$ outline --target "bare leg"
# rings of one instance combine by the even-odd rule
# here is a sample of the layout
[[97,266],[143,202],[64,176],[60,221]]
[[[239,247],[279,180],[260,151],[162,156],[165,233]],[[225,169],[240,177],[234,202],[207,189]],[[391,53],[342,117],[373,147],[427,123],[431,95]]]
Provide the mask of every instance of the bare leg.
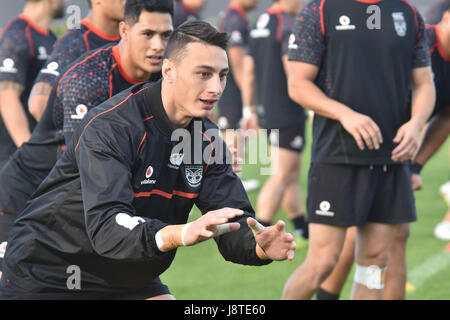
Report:
[[[357,228],[356,237],[355,257],[356,263],[362,266],[377,266],[381,268],[386,268],[389,256],[389,251],[394,239],[397,227],[396,225],[391,225],[376,223],[367,223],[366,225]],[[381,300],[383,297],[383,289],[370,289],[367,287],[358,283],[354,282],[351,295],[351,299],[358,300],[366,299],[373,300]],[[383,270],[381,283],[385,283],[385,273]]]
[[384,299],[389,300],[405,300],[405,288],[407,280],[406,250],[407,240],[409,236],[409,223],[399,225],[395,235],[395,238],[390,250],[386,273],[386,282],[384,292]]
[[278,168],[265,183],[258,197],[257,204],[257,218],[261,221],[268,223],[272,222],[273,218],[283,202],[286,208],[289,218],[299,216],[302,211],[301,206],[301,198],[300,191],[298,187],[298,180],[300,169],[300,163],[301,159],[300,154],[286,149],[271,147],[272,151],[271,156],[272,167]]
[[326,279],[333,269],[341,252],[345,238],[345,228],[327,225],[323,225],[314,223],[310,223],[309,228],[310,235],[308,253],[305,261],[291,276],[286,283],[282,297],[282,299],[310,299],[323,281]]
[[335,267],[329,277],[324,281],[320,287],[327,292],[335,295],[339,295],[345,283],[353,265],[355,248],[356,227],[352,227],[347,229],[344,245],[342,252]]

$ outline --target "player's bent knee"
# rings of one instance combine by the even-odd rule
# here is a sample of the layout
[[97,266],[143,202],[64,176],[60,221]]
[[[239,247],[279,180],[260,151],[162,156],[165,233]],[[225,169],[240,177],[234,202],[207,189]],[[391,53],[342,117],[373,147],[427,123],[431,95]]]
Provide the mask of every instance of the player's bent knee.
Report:
[[331,273],[337,262],[337,258],[333,259],[329,257],[325,259],[316,263],[311,264],[311,268],[312,274],[310,278],[312,285],[316,288],[318,288],[321,284]]
[[373,289],[380,290],[384,289],[384,282],[386,267],[381,267],[376,265],[364,266],[356,264],[356,268],[354,278],[354,282],[364,286],[369,289]]
[[396,232],[395,239],[396,242],[406,243],[410,233],[410,227],[408,223],[404,223],[406,224],[400,224]]

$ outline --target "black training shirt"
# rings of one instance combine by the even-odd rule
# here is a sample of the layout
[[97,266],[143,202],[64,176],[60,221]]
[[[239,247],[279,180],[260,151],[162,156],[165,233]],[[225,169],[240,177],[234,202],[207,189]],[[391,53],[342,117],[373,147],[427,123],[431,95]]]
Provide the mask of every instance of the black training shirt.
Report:
[[276,129],[295,126],[303,126],[305,119],[305,114],[303,108],[293,101],[288,95],[287,80],[282,60],[282,57],[288,54],[289,41],[295,17],[280,10],[271,8],[264,13],[258,18],[255,28],[250,31],[250,39],[249,52],[255,63],[255,74],[258,91],[258,104],[262,105],[262,109],[258,109],[259,121],[262,127],[268,129]]
[[[312,161],[326,163],[361,164],[392,164],[391,154],[396,145],[393,140],[399,128],[411,118],[410,94],[412,85],[412,69],[431,65],[426,41],[424,22],[418,11],[406,1],[400,0],[365,1],[347,0],[313,0],[302,10],[295,23],[289,59],[315,65],[320,69],[316,83],[327,96],[344,104],[358,112],[370,116],[380,128],[384,140],[379,150],[359,149],[354,139],[342,126],[338,121],[316,115],[314,120],[313,131]],[[379,29],[373,19],[374,10],[379,12]]]

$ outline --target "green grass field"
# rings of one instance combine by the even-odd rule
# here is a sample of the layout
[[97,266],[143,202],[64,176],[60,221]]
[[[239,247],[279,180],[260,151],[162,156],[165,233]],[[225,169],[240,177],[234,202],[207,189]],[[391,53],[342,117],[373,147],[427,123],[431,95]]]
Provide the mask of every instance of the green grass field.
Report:
[[[162,281],[168,285],[173,295],[178,299],[186,299],[201,300],[205,299],[220,300],[234,299],[241,300],[273,300],[280,299],[285,282],[294,270],[304,261],[307,250],[307,242],[298,243],[294,261],[274,262],[267,266],[261,267],[253,267],[238,265],[225,261],[220,254],[214,241],[210,240],[194,246],[179,249],[176,257],[170,269],[161,276]],[[433,230],[436,224],[441,221],[446,210],[446,205],[439,195],[438,188],[448,179],[449,161],[447,155],[449,141],[445,144],[424,169],[422,175],[424,186],[423,190],[416,192],[416,202],[418,214],[418,221],[412,225],[407,251],[408,273],[408,281],[414,286],[414,290],[407,292],[407,299],[450,299],[450,252],[446,251],[447,242],[436,239],[433,235]],[[309,168],[310,148],[310,135],[308,135],[308,144],[303,155],[304,164],[299,182],[303,190],[306,190],[307,174]],[[259,176],[259,167],[255,165],[244,165],[243,177],[253,178],[258,177],[262,185],[268,176]],[[352,272],[341,294],[341,299],[349,299],[353,274]],[[277,215],[276,219],[281,219],[287,222],[287,230],[292,232],[292,227],[281,209]],[[249,194],[251,202],[255,207],[258,190]],[[199,210],[194,210],[189,219],[195,219],[199,217]],[[304,200],[307,194],[303,194]]]

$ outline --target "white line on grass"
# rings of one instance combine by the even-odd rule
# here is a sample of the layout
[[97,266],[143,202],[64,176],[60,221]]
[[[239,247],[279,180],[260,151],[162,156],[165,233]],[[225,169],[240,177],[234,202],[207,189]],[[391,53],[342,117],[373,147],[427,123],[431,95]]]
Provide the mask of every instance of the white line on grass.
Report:
[[442,270],[446,269],[450,267],[450,252],[444,251],[433,255],[420,265],[412,270],[408,275],[408,281],[417,288],[423,285],[427,280],[429,278],[438,273]]

